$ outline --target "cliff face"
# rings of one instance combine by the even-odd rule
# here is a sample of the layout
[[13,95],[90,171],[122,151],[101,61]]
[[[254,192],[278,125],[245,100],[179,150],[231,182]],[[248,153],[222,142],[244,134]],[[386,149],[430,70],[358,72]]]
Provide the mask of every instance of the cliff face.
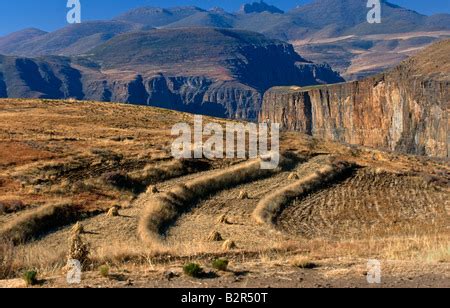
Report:
[[295,52],[292,45],[277,40],[267,39],[263,35],[246,31],[219,29],[167,29],[137,32],[119,36],[96,48],[88,55],[76,57],[66,57],[50,56],[39,58],[29,58],[0,56],[0,97],[33,98],[50,98],[55,99],[74,98],[87,100],[110,101],[153,106],[214,116],[241,119],[256,120],[261,107],[263,94],[269,87],[294,84],[301,86],[338,82],[344,80],[327,65],[316,65],[305,60]]
[[262,91],[236,81],[219,81],[203,76],[166,76],[162,74],[147,76],[132,73],[125,76],[121,74],[105,74],[95,69],[82,68],[72,65],[68,59],[55,58],[47,61],[23,58],[5,57],[0,57],[0,98],[44,98],[48,99],[75,98],[81,100],[91,100],[111,102],[119,102],[158,107],[213,116],[246,119],[256,119],[262,102]]
[[[260,116],[261,121],[268,119],[280,123],[284,129],[301,131],[317,137],[348,143],[388,149],[407,153],[440,157],[449,157],[448,129],[449,125],[448,111],[450,107],[450,75],[444,71],[448,66],[448,53],[445,49],[441,54],[444,58],[420,61],[420,57],[411,60],[386,73],[360,81],[333,85],[304,88],[293,87],[289,88],[274,88],[266,92]],[[450,41],[436,45],[440,48],[449,49]],[[441,66],[435,66],[434,61],[441,62]],[[429,70],[431,65],[438,74]],[[423,61],[424,67],[417,68]],[[431,49],[424,52],[433,53]]]
[[145,105],[212,116],[245,119],[256,119],[262,102],[262,94],[255,89],[238,82],[231,81],[227,82],[218,82],[205,77],[185,77],[181,76],[170,77],[160,74],[150,77],[135,76],[128,80],[104,79],[100,81],[93,79],[84,79],[86,91],[81,99],[88,99],[102,101],[124,102],[141,105]]

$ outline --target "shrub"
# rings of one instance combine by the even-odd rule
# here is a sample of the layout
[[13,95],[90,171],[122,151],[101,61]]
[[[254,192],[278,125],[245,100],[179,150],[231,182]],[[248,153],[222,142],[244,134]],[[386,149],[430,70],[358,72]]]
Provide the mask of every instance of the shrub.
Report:
[[299,179],[299,175],[297,173],[293,172],[294,173],[290,173],[288,177],[288,180],[297,180]]
[[37,271],[33,270],[28,270],[26,271],[25,271],[22,277],[25,282],[27,286],[32,286],[37,284]]
[[290,263],[292,266],[297,267],[303,269],[313,269],[318,267],[318,265],[305,256],[299,256],[292,259],[291,259]]
[[104,277],[108,277],[109,275],[109,270],[110,270],[108,265],[103,265],[99,267],[99,271],[101,276]]
[[230,250],[238,248],[237,247],[237,246],[235,242],[231,240],[228,240],[224,242],[222,248],[226,251]]
[[84,226],[79,222],[77,222],[71,229],[71,234],[80,234],[84,233]]
[[158,188],[154,185],[150,185],[147,189],[146,193],[149,194],[155,194],[159,193],[159,192]]
[[220,233],[216,231],[212,231],[214,232],[211,232],[207,239],[208,241],[213,242],[218,242],[223,240],[223,239]]
[[117,206],[113,206],[115,207],[110,208],[107,214],[108,217],[115,217],[120,216],[118,207]]
[[239,199],[243,200],[245,199],[249,199],[249,196],[247,192],[245,191],[240,191],[238,198]]
[[83,268],[84,268],[89,260],[88,258],[90,253],[89,248],[89,246],[84,242],[79,234],[73,234],[69,240],[69,246],[68,259],[71,260],[75,260],[79,261]]
[[191,277],[197,278],[201,277],[204,272],[200,265],[199,265],[195,263],[188,263],[190,264],[186,264],[183,268],[183,272],[187,275]]
[[226,259],[215,259],[212,263],[212,267],[220,271],[227,271],[229,263],[230,262]]

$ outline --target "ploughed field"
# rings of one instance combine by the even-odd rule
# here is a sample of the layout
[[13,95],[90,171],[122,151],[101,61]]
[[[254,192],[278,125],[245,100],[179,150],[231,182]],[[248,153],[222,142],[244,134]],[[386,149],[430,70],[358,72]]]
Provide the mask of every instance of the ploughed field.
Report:
[[376,171],[369,168],[361,168],[342,181],[334,183],[324,189],[289,204],[277,219],[277,225],[280,230],[290,234],[309,238],[320,237],[328,238],[363,237],[369,235],[378,235],[382,236],[410,234],[414,233],[419,234],[429,231],[429,229],[441,226],[444,230],[448,223],[447,210],[450,205],[450,201],[446,192],[438,190],[428,184],[423,178]]
[[[144,281],[150,277],[164,285],[168,282],[157,275],[172,269],[180,278],[169,286],[193,285],[178,272],[185,261],[196,261],[207,265],[215,257],[229,258],[233,271],[226,274],[217,272],[209,285],[233,285],[227,278],[252,280],[254,286],[302,286],[303,280],[297,280],[296,275],[305,271],[298,259],[305,258],[318,266],[317,272],[307,272],[305,285],[313,285],[318,281],[334,281],[333,285],[347,285],[340,273],[361,278],[361,266],[370,258],[403,263],[388,273],[393,282],[403,267],[414,268],[419,264],[424,268],[412,273],[414,279],[424,273],[432,276],[430,285],[438,285],[448,278],[449,254],[449,192],[450,167],[447,161],[405,155],[317,140],[297,133],[281,133],[282,160],[279,169],[261,172],[258,160],[173,160],[170,155],[172,125],[179,122],[194,123],[191,115],[154,108],[92,102],[29,100],[3,100],[0,104],[0,191],[0,229],[3,246],[13,246],[13,260],[2,278],[13,278],[26,268],[37,268],[47,280],[46,285],[63,285],[64,267],[67,260],[68,244],[77,222],[83,226],[80,236],[89,246],[88,283],[117,286],[110,280],[104,281],[95,274],[97,265],[108,264],[114,271],[140,282],[139,286],[154,286]],[[286,284],[272,279],[281,273],[287,274]],[[225,120],[209,118],[224,125]],[[117,209],[117,215],[111,215],[111,209]]]

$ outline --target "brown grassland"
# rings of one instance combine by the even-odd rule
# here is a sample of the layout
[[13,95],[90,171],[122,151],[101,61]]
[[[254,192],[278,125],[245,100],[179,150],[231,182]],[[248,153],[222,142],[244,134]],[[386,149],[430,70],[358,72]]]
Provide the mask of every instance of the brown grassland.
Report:
[[[282,164],[274,171],[261,171],[258,160],[174,160],[171,156],[171,127],[178,122],[193,123],[193,115],[143,106],[91,102],[7,99],[0,102],[0,287],[23,287],[22,272],[37,270],[40,287],[187,287],[325,287],[368,287],[365,277],[368,258],[382,261],[383,286],[450,286],[450,234],[449,230],[450,192],[450,164],[445,160],[414,156],[319,140],[293,132],[282,132],[281,137]],[[89,252],[82,283],[78,285],[68,285],[65,279],[68,254],[73,247],[82,247]],[[183,275],[183,265],[189,262],[199,263],[211,274],[201,280]],[[227,259],[230,265],[226,271],[217,271],[211,264],[217,258]],[[225,124],[227,120],[208,118],[203,120]]]

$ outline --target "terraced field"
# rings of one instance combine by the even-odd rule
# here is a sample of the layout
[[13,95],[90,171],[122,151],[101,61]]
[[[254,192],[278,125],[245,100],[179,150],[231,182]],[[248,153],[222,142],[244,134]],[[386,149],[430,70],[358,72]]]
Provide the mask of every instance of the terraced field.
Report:
[[279,229],[289,234],[309,238],[321,237],[326,238],[346,238],[372,236],[383,236],[413,234],[419,234],[427,231],[431,228],[436,228],[440,227],[444,230],[449,225],[448,214],[449,199],[448,192],[430,186],[422,178],[375,171],[367,168],[363,168],[356,171],[353,175],[342,182],[333,185],[289,204],[277,219],[277,225]]

